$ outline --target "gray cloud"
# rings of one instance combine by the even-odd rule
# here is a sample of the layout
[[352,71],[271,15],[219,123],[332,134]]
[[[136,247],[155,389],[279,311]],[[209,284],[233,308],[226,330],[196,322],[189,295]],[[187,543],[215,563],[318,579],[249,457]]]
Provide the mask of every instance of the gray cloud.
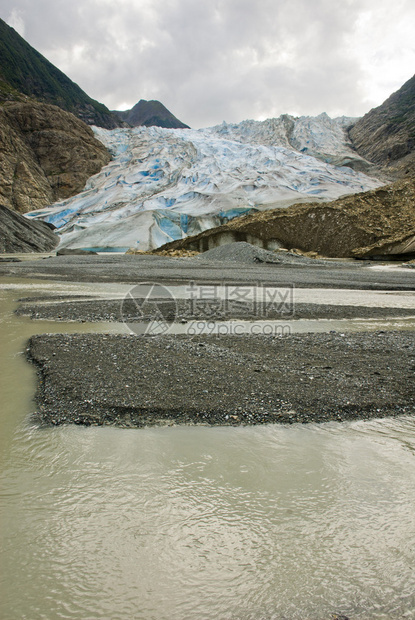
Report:
[[88,93],[113,109],[125,104],[131,106],[141,98],[161,100],[180,119],[195,127],[217,124],[223,120],[234,122],[247,118],[264,118],[286,113],[314,115],[326,110],[329,114],[361,115],[412,76],[415,57],[415,49],[408,24],[415,22],[415,7],[411,0],[395,0],[392,6],[389,0],[312,0],[145,0],[74,0],[70,3],[64,0],[2,0],[1,17],[23,32],[25,38]]

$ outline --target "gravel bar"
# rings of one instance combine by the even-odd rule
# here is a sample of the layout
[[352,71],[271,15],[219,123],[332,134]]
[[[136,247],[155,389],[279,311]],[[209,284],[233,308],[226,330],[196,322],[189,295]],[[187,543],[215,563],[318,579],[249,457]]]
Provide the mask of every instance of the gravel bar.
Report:
[[391,269],[373,269],[369,262],[314,261],[309,259],[298,262],[275,264],[258,263],[246,264],[223,260],[206,260],[201,257],[187,258],[178,258],[144,255],[112,255],[100,256],[61,256],[44,259],[0,264],[0,275],[15,278],[40,278],[44,279],[77,282],[114,282],[136,284],[140,282],[181,283],[192,281],[220,283],[224,279],[246,284],[255,284],[265,282],[279,286],[293,285],[300,288],[333,288],[379,290],[415,290],[415,270],[399,268]]
[[[175,304],[165,303],[173,307],[167,309],[166,314],[171,321],[210,320],[218,321],[235,319],[246,320],[255,320],[259,316],[269,320],[314,319],[379,319],[415,317],[415,308],[375,307],[336,305],[305,303],[296,303],[290,312],[283,308],[272,308],[266,311],[262,311],[259,304],[255,305],[257,314],[252,312],[252,304],[238,303],[238,307],[226,313],[215,311],[215,305],[220,308],[221,300],[210,300],[204,304],[199,302],[196,308],[190,300],[177,300]],[[81,300],[67,299],[54,302],[40,302],[26,301],[19,306],[15,312],[18,316],[27,316],[35,320],[75,321],[84,322],[125,322],[131,323],[154,319],[154,307],[145,314],[145,307],[139,314],[133,303],[128,303],[121,299],[103,300]],[[159,307],[163,303],[159,301]]]
[[35,420],[42,424],[116,425],[122,427],[175,424],[248,425],[269,423],[320,422],[415,414],[415,332],[340,333],[336,332],[275,337],[255,336],[199,336],[195,337],[175,336],[146,337],[102,334],[61,334],[32,336],[26,351],[29,359],[37,367],[38,379]]

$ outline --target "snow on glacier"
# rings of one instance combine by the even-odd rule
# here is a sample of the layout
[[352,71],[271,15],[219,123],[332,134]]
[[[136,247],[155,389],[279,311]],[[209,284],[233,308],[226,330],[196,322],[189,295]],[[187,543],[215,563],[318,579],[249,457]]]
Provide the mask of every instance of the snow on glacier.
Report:
[[347,133],[347,127],[353,124],[357,119],[345,116],[332,119],[325,112],[315,117],[303,116],[298,118],[284,114],[277,118],[273,118],[262,121],[247,120],[237,124],[229,124],[225,122],[210,129],[221,137],[240,142],[273,146],[283,146],[318,158],[338,166],[345,165],[354,165],[359,168],[366,168],[368,163],[355,152]]
[[169,241],[206,230],[253,209],[260,210],[288,206],[295,203],[334,199],[344,194],[360,192],[380,186],[381,182],[349,168],[331,165],[328,160],[342,161],[353,158],[344,129],[349,119],[331,119],[326,115],[293,120],[286,116],[262,122],[246,121],[237,125],[225,125],[201,130],[143,127],[109,130],[94,128],[95,136],[106,145],[113,157],[112,161],[88,181],[83,192],[71,198],[30,214],[55,225],[61,237],[61,247],[153,249]]

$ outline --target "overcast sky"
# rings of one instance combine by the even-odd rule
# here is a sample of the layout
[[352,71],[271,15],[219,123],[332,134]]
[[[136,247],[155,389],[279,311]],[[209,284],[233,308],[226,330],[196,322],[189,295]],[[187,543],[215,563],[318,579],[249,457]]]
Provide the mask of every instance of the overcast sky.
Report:
[[251,118],[260,120],[286,113],[297,115],[327,113],[331,115],[360,116],[383,101],[415,73],[415,0],[0,0],[0,16],[40,52],[94,98],[104,103],[111,109],[128,109],[140,99],[159,99],[182,121],[196,128]]

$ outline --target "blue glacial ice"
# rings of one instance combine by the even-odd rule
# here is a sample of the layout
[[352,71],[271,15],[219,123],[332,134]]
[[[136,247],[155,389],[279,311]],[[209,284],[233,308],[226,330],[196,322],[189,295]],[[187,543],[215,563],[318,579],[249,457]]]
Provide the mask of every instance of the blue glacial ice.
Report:
[[61,247],[133,247],[142,250],[153,249],[167,242],[214,227],[249,211],[285,207],[295,203],[332,200],[346,194],[373,189],[382,185],[380,181],[344,166],[345,161],[360,160],[348,141],[346,128],[352,119],[331,119],[324,114],[317,117],[302,117],[298,119],[286,116],[261,122],[245,121],[237,125],[223,125],[201,130],[174,130],[155,127],[107,130],[94,127],[95,136],[111,151],[113,159],[101,172],[90,178],[81,194],[30,214],[55,225],[61,237]]

